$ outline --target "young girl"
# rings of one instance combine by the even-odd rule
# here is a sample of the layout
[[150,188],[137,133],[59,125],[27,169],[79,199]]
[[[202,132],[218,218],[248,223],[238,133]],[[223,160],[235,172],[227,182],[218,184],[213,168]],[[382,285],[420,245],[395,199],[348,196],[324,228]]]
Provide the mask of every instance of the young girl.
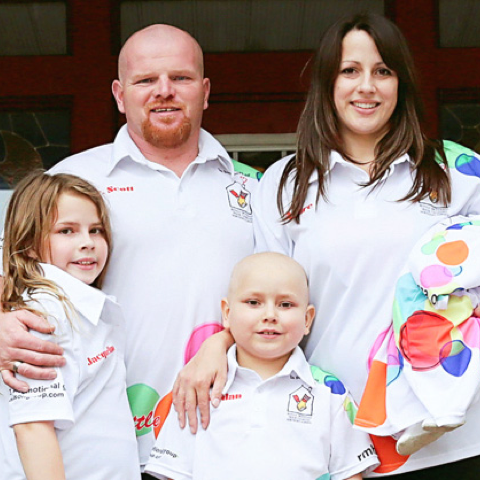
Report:
[[117,304],[100,291],[111,247],[111,233],[107,211],[100,193],[86,181],[71,175],[49,175],[36,171],[20,182],[11,199],[6,216],[3,258],[4,280],[2,303],[4,311],[23,307],[42,314],[56,328],[52,336],[64,349],[66,365],[58,370],[55,380],[29,380],[29,391],[22,394],[11,389],[2,396],[2,410],[8,409],[16,439],[17,453],[14,440],[8,442],[9,428],[2,425],[2,442],[6,453],[0,477],[11,479],[107,479],[130,480],[140,478],[136,441],[126,393],[123,348],[124,337],[121,312]]

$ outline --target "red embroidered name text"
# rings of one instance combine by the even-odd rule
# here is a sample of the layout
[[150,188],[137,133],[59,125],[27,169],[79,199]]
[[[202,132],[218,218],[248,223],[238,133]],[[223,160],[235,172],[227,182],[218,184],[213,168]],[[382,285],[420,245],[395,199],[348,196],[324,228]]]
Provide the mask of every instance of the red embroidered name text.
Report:
[[222,401],[229,400],[241,399],[242,398],[242,394],[232,394],[234,395],[227,394],[223,394],[221,398]]
[[112,186],[108,186],[106,189],[107,194],[108,193],[119,192],[129,192],[134,191],[134,187],[133,186],[119,187]]
[[[310,203],[310,204],[306,206],[300,211],[300,216],[308,210],[312,209],[314,205],[312,204],[314,203]],[[292,218],[292,216],[290,212],[287,212],[286,215],[287,218]]]
[[89,366],[107,358],[109,355],[115,351],[115,347],[111,346],[107,346],[104,351],[97,355],[92,357],[87,357],[87,365]]

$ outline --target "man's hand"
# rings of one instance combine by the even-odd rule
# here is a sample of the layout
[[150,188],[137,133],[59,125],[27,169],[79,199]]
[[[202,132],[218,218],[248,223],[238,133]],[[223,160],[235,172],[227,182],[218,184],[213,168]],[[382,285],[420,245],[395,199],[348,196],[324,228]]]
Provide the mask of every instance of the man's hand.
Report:
[[25,393],[28,389],[28,384],[22,381],[17,380],[12,371],[14,362],[21,362],[18,368],[19,373],[26,377],[36,379],[54,379],[56,375],[55,369],[43,367],[57,367],[65,365],[65,359],[61,356],[64,349],[52,342],[42,340],[29,333],[30,329],[47,334],[53,333],[54,328],[44,319],[24,309],[10,312],[0,312],[0,368],[4,382],[11,388]]
[[200,413],[202,428],[207,429],[210,419],[210,400],[215,408],[220,404],[222,391],[225,385],[227,377],[227,365],[226,352],[233,343],[233,339],[228,331],[224,330],[205,340],[197,353],[182,370],[177,377],[173,390],[173,404],[178,416],[180,427],[184,428],[186,423],[185,414],[187,412],[188,422],[191,432],[195,434],[198,428],[197,407]]

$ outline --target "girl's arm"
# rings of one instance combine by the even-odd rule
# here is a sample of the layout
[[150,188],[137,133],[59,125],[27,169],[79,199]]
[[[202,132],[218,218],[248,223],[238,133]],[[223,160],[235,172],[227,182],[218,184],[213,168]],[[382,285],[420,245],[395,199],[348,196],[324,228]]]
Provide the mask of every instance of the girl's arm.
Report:
[[355,475],[354,475],[350,477],[347,479],[345,480],[362,480],[362,478],[363,478],[361,474],[360,473]]
[[53,422],[33,422],[31,423],[18,424],[13,426],[16,437],[18,452],[23,465],[27,480],[65,480],[65,475],[63,461],[61,452],[54,427]]

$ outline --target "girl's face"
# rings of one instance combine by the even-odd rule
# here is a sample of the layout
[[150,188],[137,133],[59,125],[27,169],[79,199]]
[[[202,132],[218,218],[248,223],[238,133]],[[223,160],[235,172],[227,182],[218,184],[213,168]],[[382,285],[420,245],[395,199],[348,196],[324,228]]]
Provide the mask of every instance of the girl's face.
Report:
[[363,141],[370,139],[374,144],[383,137],[389,128],[389,122],[397,103],[398,91],[398,78],[396,73],[385,65],[372,38],[363,30],[352,30],[344,37],[342,45],[342,56],[338,74],[334,86],[334,102],[340,125],[340,132],[343,140],[347,146],[353,141]]
[[93,283],[103,270],[108,256],[108,247],[105,239],[103,226],[99,218],[95,204],[85,196],[69,193],[62,193],[59,198],[57,204],[57,217],[49,232],[47,246],[42,251],[42,261],[54,265],[87,284]]

